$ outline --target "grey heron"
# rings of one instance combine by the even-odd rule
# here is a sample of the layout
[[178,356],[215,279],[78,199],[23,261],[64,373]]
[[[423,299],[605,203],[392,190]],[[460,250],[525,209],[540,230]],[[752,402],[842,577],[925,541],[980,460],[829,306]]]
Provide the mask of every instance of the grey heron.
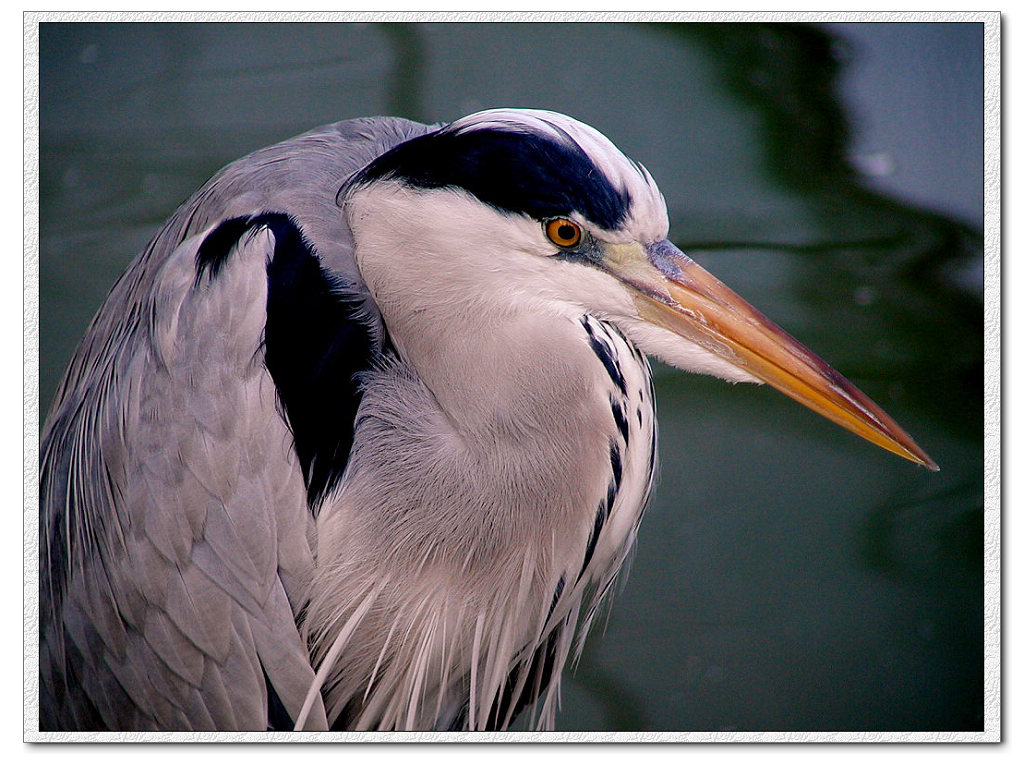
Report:
[[878,405],[669,243],[666,204],[650,174],[594,129],[559,113],[508,109],[482,112],[439,127],[381,117],[335,123],[254,153],[225,167],[179,208],[112,289],[69,365],[42,434],[40,466],[40,725],[45,730],[502,729],[528,708],[532,727],[553,726],[561,672],[581,644],[628,557],[652,484],[657,451],[654,394],[646,353],[682,369],[739,382],[765,382],[862,437],[930,469],[936,465]]

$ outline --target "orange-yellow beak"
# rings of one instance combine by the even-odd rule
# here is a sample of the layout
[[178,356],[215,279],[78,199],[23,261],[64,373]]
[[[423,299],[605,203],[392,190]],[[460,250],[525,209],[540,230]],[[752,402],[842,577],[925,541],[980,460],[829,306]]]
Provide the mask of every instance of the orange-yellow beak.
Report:
[[883,448],[935,471],[939,467],[892,418],[845,378],[670,243],[663,241],[645,246],[638,244],[606,244],[600,266],[636,290],[635,301],[641,318],[677,334],[720,357],[818,413]]

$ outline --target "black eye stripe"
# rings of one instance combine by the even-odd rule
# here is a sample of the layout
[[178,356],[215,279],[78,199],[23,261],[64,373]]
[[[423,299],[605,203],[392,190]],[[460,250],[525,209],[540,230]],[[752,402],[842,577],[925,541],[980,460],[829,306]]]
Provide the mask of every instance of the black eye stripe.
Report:
[[526,215],[541,220],[578,214],[603,229],[612,230],[619,228],[627,218],[631,201],[628,192],[619,189],[576,143],[522,130],[482,128],[460,132],[442,129],[407,141],[378,158],[358,174],[355,183],[392,178],[418,188],[463,188],[485,203],[503,211]]

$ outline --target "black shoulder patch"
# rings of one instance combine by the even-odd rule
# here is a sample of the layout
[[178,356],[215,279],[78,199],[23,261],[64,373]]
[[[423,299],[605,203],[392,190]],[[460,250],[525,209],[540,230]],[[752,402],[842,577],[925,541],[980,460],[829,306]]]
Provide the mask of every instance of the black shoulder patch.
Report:
[[275,250],[267,269],[268,281],[267,318],[265,333],[265,359],[295,439],[295,446],[306,482],[308,502],[314,511],[342,477],[353,442],[355,417],[362,397],[358,375],[369,367],[378,352],[368,325],[359,318],[360,300],[345,296],[337,279],[323,270],[314,252],[290,218],[280,214],[266,214],[253,221],[269,227],[275,238]]
[[504,212],[524,214],[539,220],[578,213],[605,229],[615,229],[626,220],[630,203],[629,195],[616,187],[578,144],[562,131],[561,139],[522,129],[479,128],[460,131],[444,129],[418,137],[399,145],[375,160],[357,176],[356,183],[384,179],[396,179],[418,188],[430,189],[450,187],[464,189],[485,203]]
[[261,667],[267,694],[267,731],[294,731],[294,723],[284,705],[261,663]]
[[208,273],[211,279],[216,277],[232,249],[246,232],[254,228],[249,218],[240,217],[224,221],[208,234],[198,248],[196,256],[196,285],[200,282],[204,274]]
[[321,267],[318,257],[295,222],[285,214],[270,212],[251,217],[227,220],[207,236],[197,255],[198,276],[207,271],[214,276],[237,241],[249,232],[266,226],[274,236],[274,251],[267,267],[268,291],[264,338],[265,364],[275,384],[280,404],[294,438],[294,445],[304,476],[309,507],[315,515],[325,496],[336,486],[346,466],[353,442],[355,417],[362,395],[357,375],[369,367],[380,351],[367,324],[359,318],[360,304],[357,298],[345,296],[340,282]]

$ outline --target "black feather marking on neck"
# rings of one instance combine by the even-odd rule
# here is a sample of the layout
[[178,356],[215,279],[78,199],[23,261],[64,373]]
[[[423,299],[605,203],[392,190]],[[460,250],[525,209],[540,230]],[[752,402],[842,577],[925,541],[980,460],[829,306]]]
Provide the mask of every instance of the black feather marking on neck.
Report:
[[[563,624],[551,632],[545,641],[532,656],[523,660],[511,669],[486,725],[486,730],[503,730],[515,720],[529,704],[534,703],[549,685],[553,675],[560,634],[567,627]],[[512,693],[519,683],[519,678],[523,672],[528,673],[523,694],[513,701]]]
[[610,459],[613,475],[613,485],[616,493],[621,482],[622,474],[622,464],[620,450],[618,444],[613,441],[610,445]]
[[565,583],[565,575],[563,572],[556,585],[548,611],[546,619],[550,619],[556,607],[564,589]]
[[627,191],[618,189],[583,149],[562,130],[560,138],[524,129],[479,128],[459,131],[444,129],[415,138],[399,145],[375,160],[355,177],[356,184],[392,178],[421,189],[461,188],[487,204],[504,212],[527,215],[538,220],[561,216],[580,215],[608,231],[620,227],[627,218],[631,201]]
[[263,227],[271,231],[275,247],[267,265],[267,314],[264,336],[265,363],[277,389],[278,402],[293,435],[295,449],[303,473],[310,510],[315,515],[326,496],[336,487],[346,467],[353,442],[355,418],[362,396],[358,377],[381,353],[368,325],[360,318],[361,300],[344,289],[344,283],[323,269],[313,247],[306,240],[297,224],[285,213],[267,212],[256,216],[225,221],[206,237],[197,254],[198,277],[208,271],[212,279],[219,273],[238,239]]
[[630,434],[628,420],[622,405],[614,396],[609,396],[612,414],[619,432],[623,439],[624,446],[628,447]]
[[608,340],[598,334],[590,316],[583,316],[583,326],[587,332],[590,346],[601,362],[610,378],[624,397],[628,397],[625,379],[614,348]]
[[602,498],[599,502],[592,529],[588,541],[584,556],[584,560],[577,578],[577,583],[579,582],[586,570],[594,553],[604,524],[607,519],[609,507],[606,498]]

